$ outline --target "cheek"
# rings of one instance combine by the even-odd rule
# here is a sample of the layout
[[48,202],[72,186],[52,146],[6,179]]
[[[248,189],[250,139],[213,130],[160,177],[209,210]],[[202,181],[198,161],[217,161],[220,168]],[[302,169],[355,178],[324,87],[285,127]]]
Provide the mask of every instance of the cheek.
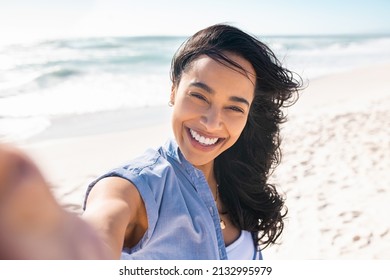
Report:
[[172,127],[174,131],[175,136],[178,137],[182,132],[182,128],[185,122],[192,119],[196,116],[197,112],[194,112],[194,106],[190,106],[190,104],[184,100],[177,99],[173,107],[173,110],[171,118]]
[[174,105],[173,114],[179,119],[183,121],[198,117],[199,116],[204,114],[204,108],[193,103],[190,99],[186,98],[182,98],[184,99],[178,99],[176,104]]
[[229,129],[231,137],[237,139],[238,139],[244,129],[247,122],[247,118],[243,118],[242,120],[237,120],[233,122],[228,122]]
[[229,128],[229,138],[227,148],[229,148],[233,146],[237,142],[241,135],[244,129],[246,122],[242,121],[244,122],[236,123],[235,125],[231,125]]

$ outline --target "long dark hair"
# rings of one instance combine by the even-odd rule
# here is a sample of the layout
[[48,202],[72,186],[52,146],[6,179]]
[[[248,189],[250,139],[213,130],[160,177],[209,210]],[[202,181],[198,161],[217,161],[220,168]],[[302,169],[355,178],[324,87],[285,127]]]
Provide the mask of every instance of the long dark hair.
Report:
[[256,233],[256,243],[265,247],[276,242],[283,229],[284,224],[283,219],[287,213],[287,209],[284,204],[284,198],[279,194],[274,185],[267,182],[270,175],[281,159],[279,127],[286,119],[282,109],[294,103],[298,96],[298,91],[302,85],[301,79],[292,72],[284,68],[271,50],[263,42],[233,26],[220,24],[209,27],[198,32],[187,40],[177,51],[172,61],[171,68],[171,80],[176,87],[179,83],[183,72],[190,67],[192,62],[202,55],[206,55],[232,69],[245,71],[242,67],[227,57],[226,53],[233,53],[242,57],[251,63],[256,73],[256,81],[254,99],[251,105],[246,126],[235,144],[215,159],[214,165],[215,175],[219,186],[220,196],[234,224],[238,227]]

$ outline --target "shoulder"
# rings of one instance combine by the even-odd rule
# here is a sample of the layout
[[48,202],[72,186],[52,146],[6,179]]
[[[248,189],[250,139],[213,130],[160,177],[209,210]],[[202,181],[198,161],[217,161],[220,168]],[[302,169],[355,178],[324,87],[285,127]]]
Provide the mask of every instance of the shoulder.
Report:
[[[144,199],[152,195],[157,191],[155,185],[162,186],[157,182],[166,177],[171,167],[171,165],[163,148],[157,149],[149,149],[141,155],[116,168],[115,168],[100,176],[88,185],[84,202],[84,209],[85,209],[87,200],[92,190],[99,185],[99,188],[106,188],[111,189],[114,185],[116,189],[124,189],[121,191],[128,191],[128,188],[133,188],[135,187]],[[104,190],[109,193],[111,190]],[[113,191],[119,191],[117,190],[112,190]]]
[[143,173],[152,172],[156,170],[160,170],[165,167],[169,167],[170,165],[166,151],[161,147],[158,149],[149,149],[139,156],[125,163],[121,166],[112,170],[102,177],[109,176],[113,174],[118,175],[124,174],[125,175],[131,176],[132,174],[138,176]]
[[163,155],[161,147],[160,149],[150,149],[146,150],[143,154],[129,161],[120,167],[119,169],[130,170],[133,172],[138,173],[145,169],[150,168],[152,168],[157,164],[163,159],[162,157]]

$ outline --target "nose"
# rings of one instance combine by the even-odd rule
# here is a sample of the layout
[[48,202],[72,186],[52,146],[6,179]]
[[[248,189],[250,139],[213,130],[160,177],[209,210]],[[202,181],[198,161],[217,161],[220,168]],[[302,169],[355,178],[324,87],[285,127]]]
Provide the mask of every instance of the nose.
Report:
[[211,107],[202,115],[201,120],[202,125],[206,128],[207,131],[215,131],[221,128],[223,122],[222,120],[221,111],[219,108],[215,107]]

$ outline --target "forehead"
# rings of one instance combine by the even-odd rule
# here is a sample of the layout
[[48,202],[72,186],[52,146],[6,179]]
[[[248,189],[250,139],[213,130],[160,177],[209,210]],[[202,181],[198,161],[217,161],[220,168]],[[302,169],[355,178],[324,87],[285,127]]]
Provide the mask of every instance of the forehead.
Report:
[[[228,72],[230,71],[237,74],[238,73],[246,77],[254,86],[256,83],[256,73],[251,63],[247,60],[240,56],[233,53],[225,52],[224,55],[229,61],[222,60],[222,59],[218,60],[213,58],[206,55],[202,55],[197,58],[193,61],[191,63],[188,68],[186,72],[191,72],[191,70],[195,70],[198,74],[202,71],[208,72],[213,71],[218,71],[222,72],[223,71]],[[235,66],[234,64],[241,66],[239,67]],[[233,63],[229,62],[232,61]]]
[[225,56],[236,64],[240,66],[240,68],[237,67],[224,61],[218,61],[208,56],[203,55],[194,60],[183,74],[180,84],[182,85],[200,82],[205,84],[215,91],[220,91],[229,95],[244,94],[249,100],[253,98],[256,82],[255,72],[252,66],[248,61],[241,57],[233,54],[225,54]]

